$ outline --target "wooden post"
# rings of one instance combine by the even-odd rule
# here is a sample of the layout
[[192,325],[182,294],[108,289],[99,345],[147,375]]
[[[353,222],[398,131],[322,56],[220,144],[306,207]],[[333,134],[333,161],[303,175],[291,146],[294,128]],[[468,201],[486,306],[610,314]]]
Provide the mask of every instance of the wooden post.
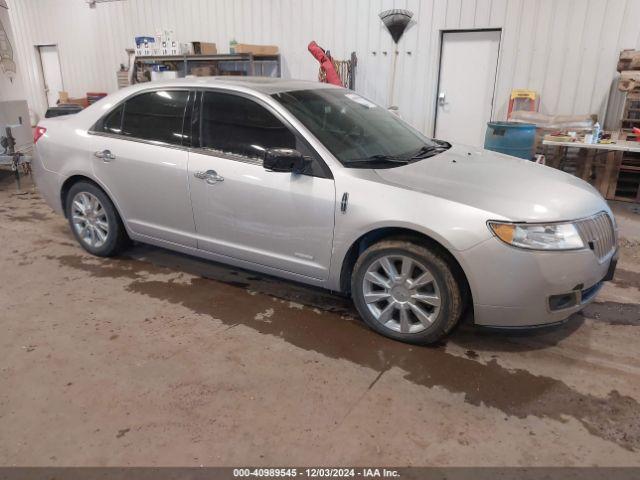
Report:
[[590,149],[579,149],[579,164],[576,171],[576,176],[586,181],[590,182],[592,162],[593,164],[594,151]]
[[[606,158],[603,162],[602,154],[601,154],[594,158],[595,161],[594,164],[595,177],[591,183],[602,195],[603,192],[603,180],[605,172],[605,166]],[[607,153],[607,158],[609,155]]]
[[547,159],[547,165],[553,168],[558,169],[562,160],[566,154],[566,147],[558,146],[553,146],[553,155],[551,159]]
[[617,187],[617,183],[624,153],[621,151],[612,152],[614,155],[613,165],[608,180],[608,184],[606,184],[606,195],[604,195],[605,198],[610,200],[614,199]]

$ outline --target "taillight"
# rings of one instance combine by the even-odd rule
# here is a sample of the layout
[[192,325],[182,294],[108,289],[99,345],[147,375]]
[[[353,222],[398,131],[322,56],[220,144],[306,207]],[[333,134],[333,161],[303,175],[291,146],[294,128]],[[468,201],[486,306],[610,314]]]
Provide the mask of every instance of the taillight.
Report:
[[36,126],[33,132],[33,138],[34,144],[45,134],[47,130],[45,127],[37,126]]

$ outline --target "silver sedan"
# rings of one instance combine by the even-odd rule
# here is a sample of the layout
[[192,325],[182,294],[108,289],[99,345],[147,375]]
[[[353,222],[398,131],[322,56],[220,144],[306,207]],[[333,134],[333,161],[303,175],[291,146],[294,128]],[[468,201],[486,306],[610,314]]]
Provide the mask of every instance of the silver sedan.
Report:
[[611,279],[617,257],[615,220],[607,204],[591,185],[558,170],[496,153],[428,138],[397,117],[353,91],[317,83],[271,79],[198,78],[137,85],[117,92],[75,115],[44,120],[35,130],[35,178],[40,191],[53,210],[65,215],[78,242],[92,254],[110,257],[134,240],[348,294],[368,326],[388,337],[412,343],[431,343],[443,337],[456,325],[467,307],[472,308],[475,324],[498,327],[535,327],[560,322],[592,300],[605,280]]

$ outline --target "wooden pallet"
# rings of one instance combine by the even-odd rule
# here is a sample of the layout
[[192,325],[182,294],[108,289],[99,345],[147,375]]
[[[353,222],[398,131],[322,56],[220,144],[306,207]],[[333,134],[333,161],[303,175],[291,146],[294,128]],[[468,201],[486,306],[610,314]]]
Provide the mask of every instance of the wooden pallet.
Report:
[[640,51],[638,50],[629,49],[621,51],[618,64],[617,65],[617,71],[620,72],[632,70],[640,70]]
[[[640,202],[640,154],[636,153],[626,152],[620,158],[618,171],[614,175],[615,181],[615,185],[610,188],[608,197],[617,200],[632,202]],[[627,93],[621,121],[620,140],[634,140],[636,137],[631,130],[634,128],[640,128],[640,91],[635,90]],[[637,68],[640,57],[640,51],[627,51],[622,53],[620,58],[624,68]]]
[[616,178],[615,191],[613,198],[617,200],[632,202],[640,202],[640,153],[635,153],[627,152],[622,156],[618,174]]
[[640,128],[640,92],[632,92],[627,94],[625,101],[625,105],[622,116],[621,123],[621,127],[619,139],[624,140],[631,139],[633,127]]

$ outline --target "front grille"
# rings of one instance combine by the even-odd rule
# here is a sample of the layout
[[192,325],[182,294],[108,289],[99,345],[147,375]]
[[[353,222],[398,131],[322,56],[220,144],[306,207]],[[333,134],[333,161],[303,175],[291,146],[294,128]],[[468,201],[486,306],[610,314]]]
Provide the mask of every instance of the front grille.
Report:
[[594,252],[599,261],[603,261],[611,252],[615,250],[616,244],[616,239],[615,232],[612,220],[607,213],[601,212],[595,216],[582,220],[576,222],[576,226],[583,240]]

